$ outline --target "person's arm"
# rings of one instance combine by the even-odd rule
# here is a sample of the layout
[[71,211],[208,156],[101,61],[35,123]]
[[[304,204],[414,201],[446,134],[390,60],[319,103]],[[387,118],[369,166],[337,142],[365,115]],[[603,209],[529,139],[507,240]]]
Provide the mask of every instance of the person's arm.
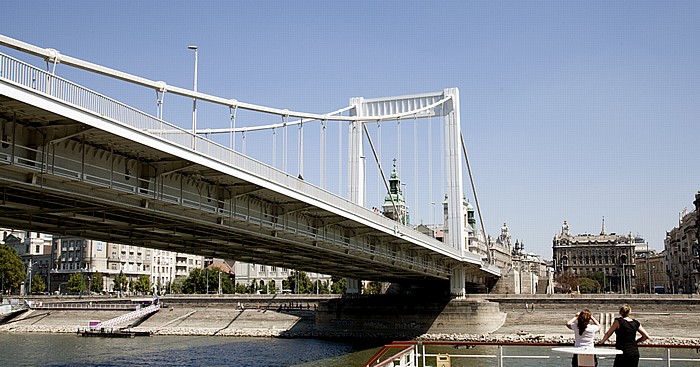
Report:
[[609,329],[605,334],[603,338],[601,339],[600,344],[604,344],[612,334],[615,330],[617,330],[619,326],[619,324],[618,320],[615,320]]
[[644,328],[640,325],[638,331],[641,335],[642,336],[635,341],[638,343],[640,343],[650,339],[649,335]]
[[594,318],[596,317],[591,316],[591,322],[595,325],[600,325],[598,321]]
[[576,322],[578,318],[578,312],[573,318],[566,323],[567,328],[573,330],[572,326],[574,322]]

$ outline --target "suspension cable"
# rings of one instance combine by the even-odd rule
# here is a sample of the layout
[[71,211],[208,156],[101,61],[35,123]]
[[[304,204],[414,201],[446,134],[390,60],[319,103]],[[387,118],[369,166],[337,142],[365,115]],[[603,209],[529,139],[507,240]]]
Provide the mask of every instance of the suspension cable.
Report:
[[375,149],[368,130],[366,124],[362,124],[364,130],[366,135],[375,159],[380,174],[385,188],[389,194],[387,195],[390,197],[394,211],[398,218],[399,212],[397,208],[396,202],[391,194],[389,185],[381,166],[380,160]]
[[[485,229],[478,199],[476,191],[472,173],[463,136],[460,130],[460,138],[462,150],[464,155],[469,176],[471,185],[472,191],[477,209],[482,230],[482,233],[484,237],[484,241],[486,240],[485,235]],[[490,252],[488,256],[490,262]]]

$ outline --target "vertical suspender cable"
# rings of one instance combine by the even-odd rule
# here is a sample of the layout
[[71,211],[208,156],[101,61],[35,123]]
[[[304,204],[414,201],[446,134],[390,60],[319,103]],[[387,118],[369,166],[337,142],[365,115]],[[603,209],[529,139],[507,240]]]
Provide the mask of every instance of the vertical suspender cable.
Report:
[[298,143],[299,147],[298,152],[298,178],[302,179],[303,181],[303,121],[299,123],[299,134]]
[[413,203],[418,209],[417,198],[417,194],[419,186],[417,183],[417,144],[416,146],[417,140],[417,115],[414,115],[413,126],[413,140],[412,142],[413,152]]
[[283,170],[286,174],[287,172],[287,152],[288,150],[287,145],[288,141],[287,136],[287,120],[288,116],[286,115],[282,116],[283,122]]
[[[378,139],[378,161],[381,162],[382,160],[382,142],[381,125],[381,121],[377,121]],[[381,181],[379,182],[378,183],[378,190],[376,194],[377,196],[377,201],[381,201],[383,185]],[[383,172],[381,172],[381,167],[379,162],[378,164],[379,174],[383,176]],[[369,134],[367,134],[368,136],[368,141],[369,139]],[[387,190],[387,195],[389,192],[389,190]]]
[[395,158],[398,158],[397,163],[397,171],[402,173],[401,168],[401,162],[402,160],[401,156],[402,152],[401,147],[401,123],[400,119],[397,118],[397,157]]
[[[342,180],[343,176],[342,161],[342,136],[343,124],[339,122],[338,127],[338,163],[337,167],[338,171],[338,195],[342,196],[342,186],[343,188]],[[348,127],[352,124],[348,123]]]
[[[433,163],[432,138],[433,120],[431,115],[429,118],[427,137],[428,143],[428,190],[430,202],[435,202],[440,203],[443,201],[437,201],[433,195],[433,183],[434,179],[433,172]],[[435,207],[432,208],[433,212],[432,215],[435,216]],[[436,225],[436,223],[433,224]]]
[[321,159],[321,186],[323,189],[327,189],[326,186],[326,172],[325,174],[326,168],[326,121],[321,121],[321,153],[320,151]]
[[273,142],[272,151],[272,165],[273,167],[278,168],[276,165],[277,156],[276,149],[276,130],[273,126],[272,131],[272,138]]
[[246,131],[243,131],[242,134],[242,154],[245,155],[247,154],[246,135]]

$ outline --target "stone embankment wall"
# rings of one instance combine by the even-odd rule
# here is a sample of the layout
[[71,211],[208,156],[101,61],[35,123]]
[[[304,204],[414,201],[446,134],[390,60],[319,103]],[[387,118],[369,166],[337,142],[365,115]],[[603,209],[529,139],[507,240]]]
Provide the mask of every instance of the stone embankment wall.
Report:
[[476,333],[489,333],[495,331],[504,323],[506,315],[500,311],[497,303],[480,300],[435,300],[412,297],[384,295],[380,296],[363,297],[333,300],[320,305],[316,318],[317,331],[334,333],[360,331],[378,336],[410,338],[427,333],[455,333],[459,332]]
[[[166,307],[145,320],[130,326],[133,331],[149,331],[157,335],[201,335],[287,337],[386,337],[394,339],[417,338],[432,340],[501,341],[571,342],[573,335],[564,325],[577,311],[588,307],[598,319],[600,313],[616,314],[621,304],[628,303],[632,308],[632,312],[652,336],[652,343],[663,343],[700,345],[700,296],[636,297],[588,297],[580,295],[502,296],[482,295],[487,298],[476,297],[448,302],[432,302],[412,303],[380,302],[370,299],[359,299],[336,306],[331,306],[335,301],[324,304],[328,299],[316,299],[291,296],[286,298],[258,297],[164,298]],[[0,332],[51,332],[74,333],[80,328],[85,328],[90,320],[106,321],[127,311],[105,310],[65,310],[30,310],[0,326]]]

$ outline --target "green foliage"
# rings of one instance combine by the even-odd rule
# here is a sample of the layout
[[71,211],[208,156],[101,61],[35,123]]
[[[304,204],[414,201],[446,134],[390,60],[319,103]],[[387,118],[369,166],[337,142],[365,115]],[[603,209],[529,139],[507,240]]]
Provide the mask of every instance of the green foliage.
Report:
[[193,269],[188,276],[182,283],[181,292],[188,294],[205,294],[207,291],[207,278],[209,293],[217,293],[219,289],[219,280],[221,280],[221,292],[227,294],[231,294],[238,290],[237,286],[234,286],[233,280],[229,279],[228,274],[223,273],[219,268],[213,267],[209,269]]
[[90,286],[89,284],[90,290],[91,292],[100,293],[104,292],[103,291],[103,276],[100,272],[96,271],[91,275]]
[[2,290],[16,290],[25,278],[25,267],[20,257],[16,253],[14,249],[4,245],[0,245],[0,279]]
[[67,288],[71,292],[82,293],[86,291],[86,284],[85,279],[82,273],[77,272],[70,275]]
[[347,287],[345,278],[337,277],[335,277],[335,276],[331,278],[332,285],[331,286],[331,293],[334,294],[345,294]]
[[317,294],[329,294],[330,292],[329,282],[328,281],[324,281],[316,280],[313,284],[313,286],[312,293]]
[[119,271],[121,272],[119,274],[115,276],[113,290],[119,292],[123,292],[128,290],[128,280],[123,271]]
[[589,294],[592,293],[599,293],[601,287],[599,282],[590,278],[583,277],[578,279],[579,285],[578,283],[578,288],[581,293]]
[[235,286],[235,293],[240,294],[244,294],[248,293],[247,288],[245,285],[238,283]]
[[268,283],[267,293],[273,294],[277,293],[276,283],[275,280],[270,280]]
[[138,278],[134,285],[134,291],[142,293],[147,293],[151,291],[152,284],[149,276],[144,274],[138,276]]
[[[172,281],[172,285],[168,290],[175,294],[180,294],[184,293],[183,288],[184,290],[184,284],[187,278],[187,277],[182,276],[178,276]],[[171,287],[172,289],[171,291],[170,289]]]
[[283,289],[289,289],[292,293],[301,294],[310,294],[313,288],[312,282],[306,273],[302,271],[293,271],[286,280],[283,280]]
[[36,295],[45,293],[46,287],[42,277],[38,274],[36,274],[32,277],[31,292],[31,293]]
[[[583,275],[583,277],[593,279],[591,280],[597,281],[599,285],[603,285],[605,281],[606,280],[603,272],[599,271],[595,271],[593,272],[588,272]],[[602,286],[600,290],[602,293],[603,291]]]
[[384,283],[380,282],[373,281],[368,283],[366,287],[363,288],[363,294],[381,294],[382,292],[383,284]]
[[568,293],[573,291],[577,291],[578,282],[578,278],[569,272],[562,272],[564,273],[557,274],[555,278],[555,291],[562,293]]

